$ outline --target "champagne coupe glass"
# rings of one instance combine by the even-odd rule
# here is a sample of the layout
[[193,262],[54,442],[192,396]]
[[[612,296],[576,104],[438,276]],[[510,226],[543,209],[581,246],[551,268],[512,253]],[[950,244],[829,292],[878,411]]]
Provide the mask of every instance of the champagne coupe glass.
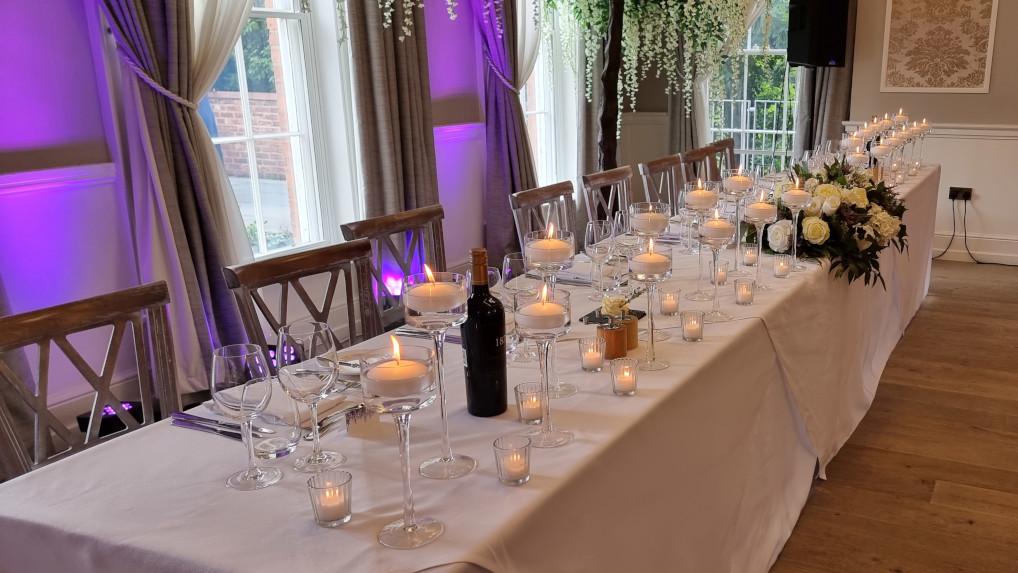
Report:
[[[714,217],[708,220],[700,228],[701,241],[711,249],[713,258],[714,268],[718,265],[721,249],[725,248],[732,240],[736,232],[736,226],[733,222],[721,217],[719,211],[715,210]],[[711,311],[705,314],[705,322],[712,323],[728,321],[733,317],[721,311],[719,307],[718,290],[718,281],[714,281],[714,287],[713,306]]]
[[[713,182],[703,182],[698,180],[696,184],[686,183],[685,202],[686,208],[694,213],[697,227],[701,226],[710,212],[716,208],[718,201],[717,183]],[[687,294],[686,299],[696,301],[707,301],[712,299],[712,295],[702,288],[703,268],[703,250],[702,245],[697,250],[697,287],[695,291]],[[690,230],[690,241],[692,241],[692,224]]]
[[800,182],[796,179],[794,187],[784,192],[781,196],[781,201],[784,206],[788,207],[792,214],[792,227],[790,240],[792,248],[793,271],[802,271],[806,269],[805,265],[798,263],[797,252],[798,220],[801,212],[812,199],[812,194],[804,190],[800,187]]
[[458,273],[441,272],[433,273],[428,266],[424,265],[425,272],[406,276],[403,284],[404,311],[407,324],[412,327],[422,329],[431,333],[435,349],[438,393],[442,431],[442,455],[423,462],[420,467],[421,475],[434,479],[455,479],[469,474],[476,468],[477,462],[472,457],[452,452],[448,428],[447,401],[444,371],[444,344],[448,328],[464,323],[467,316],[468,280],[466,276]]
[[[502,268],[503,288],[507,293],[509,300],[507,306],[515,314],[515,307],[516,295],[520,293],[535,293],[539,285],[539,281],[528,276],[525,257],[522,252],[515,252],[504,255]],[[536,352],[527,349],[527,345],[521,341],[514,322],[513,329],[511,333],[510,354],[509,359],[515,362],[528,362],[536,360]]]
[[594,264],[594,273],[596,277],[595,293],[589,296],[588,300],[597,302],[603,298],[604,289],[603,278],[603,265],[612,254],[613,246],[613,237],[614,231],[612,222],[607,220],[594,220],[587,223],[585,232],[584,245],[584,251]]
[[544,409],[542,423],[539,429],[530,435],[533,447],[544,448],[552,448],[565,445],[573,439],[572,433],[564,430],[557,429],[552,422],[550,410],[550,381],[552,368],[551,351],[553,345],[559,337],[569,332],[571,324],[570,311],[570,293],[564,289],[554,293],[544,284],[538,294],[517,294],[517,327],[523,337],[536,340],[538,348]]
[[251,491],[268,487],[280,481],[283,472],[273,467],[260,468],[256,462],[252,425],[254,419],[264,411],[270,401],[273,381],[263,350],[256,344],[236,344],[215,349],[213,353],[210,384],[213,400],[223,414],[240,422],[243,439],[248,453],[248,469],[232,474],[226,481],[228,487],[243,491]]
[[646,285],[646,292],[648,304],[649,331],[647,336],[648,344],[648,353],[646,358],[639,363],[639,369],[652,371],[665,369],[670,366],[668,362],[656,359],[655,348],[654,303],[656,299],[657,285],[671,277],[672,271],[672,260],[669,249],[665,249],[661,252],[655,251],[653,237],[630,259],[629,264],[630,273],[633,279]]
[[333,357],[336,349],[332,331],[326,323],[307,321],[283,326],[279,331],[276,356],[280,384],[291,399],[306,404],[310,410],[313,447],[310,455],[294,460],[293,468],[301,472],[321,472],[337,467],[345,461],[345,457],[339,453],[321,450],[318,428],[318,403],[331,393],[339,377]]
[[433,519],[415,516],[413,494],[411,487],[410,452],[410,419],[412,413],[433,403],[436,399],[435,376],[436,353],[430,349],[419,346],[401,345],[395,337],[390,336],[393,350],[377,350],[361,360],[362,386],[365,406],[371,411],[381,414],[391,414],[394,418],[399,445],[403,491],[403,518],[385,526],[378,534],[378,541],[384,546],[400,549],[410,549],[422,546],[438,538],[444,531],[444,524]]
[[756,195],[756,200],[746,206],[745,221],[755,226],[757,237],[757,259],[755,285],[756,290],[772,290],[769,286],[761,282],[761,270],[763,258],[763,234],[765,225],[777,222],[777,209],[775,204],[769,200],[767,191],[761,189]]
[[629,223],[631,232],[642,240],[652,237],[659,237],[667,230],[670,216],[670,206],[663,202],[639,202],[629,205]]
[[[553,223],[548,226],[547,230],[528,233],[525,238],[524,252],[527,262],[528,269],[534,270],[542,276],[551,293],[556,292],[556,273],[571,267],[575,256],[575,247],[573,233],[556,229]],[[579,389],[576,385],[559,383],[554,366],[555,362],[555,347],[551,348],[550,371],[553,379],[550,385],[550,397],[557,398],[567,397],[578,393]]]
[[751,194],[756,182],[756,172],[752,169],[745,169],[741,168],[722,171],[723,185],[723,192],[735,204],[735,213],[736,229],[735,233],[736,247],[733,269],[729,274],[734,277],[749,275],[746,271],[741,270],[741,262],[738,254],[741,250],[742,233],[738,227],[742,217],[742,200]]

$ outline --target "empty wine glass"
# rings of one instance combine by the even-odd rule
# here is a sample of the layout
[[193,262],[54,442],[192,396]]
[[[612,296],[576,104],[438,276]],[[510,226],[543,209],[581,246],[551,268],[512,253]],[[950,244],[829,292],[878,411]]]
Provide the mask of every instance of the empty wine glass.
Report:
[[335,344],[332,332],[328,325],[321,322],[306,321],[284,326],[279,331],[276,357],[280,382],[284,390],[291,399],[305,404],[309,407],[313,446],[311,453],[307,456],[296,459],[293,466],[295,470],[303,472],[320,472],[339,466],[345,461],[345,457],[335,452],[321,450],[318,428],[318,405],[332,390],[338,379],[338,374],[334,360]]
[[611,221],[603,220],[595,220],[587,222],[584,243],[584,251],[593,263],[593,267],[596,278],[595,293],[587,298],[592,301],[600,301],[603,297],[604,288],[603,281],[603,265],[611,255],[613,248],[613,225]]
[[613,220],[614,226],[614,238],[615,250],[618,254],[627,258],[631,255],[633,248],[638,244],[639,238],[632,232],[630,224],[628,212],[624,211],[619,211],[614,214]]
[[252,432],[252,421],[265,410],[271,398],[272,380],[267,360],[260,346],[251,344],[236,344],[215,349],[213,353],[210,384],[213,400],[223,414],[240,422],[243,439],[248,453],[248,469],[232,474],[227,480],[227,486],[244,491],[257,490],[277,483],[283,475],[279,468],[270,467],[262,468],[257,465]]

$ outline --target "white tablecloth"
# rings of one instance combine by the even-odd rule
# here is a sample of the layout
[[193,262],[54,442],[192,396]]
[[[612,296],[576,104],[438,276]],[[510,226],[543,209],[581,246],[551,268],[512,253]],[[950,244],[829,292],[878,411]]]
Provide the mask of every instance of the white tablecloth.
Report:
[[[926,291],[939,168],[930,168],[902,189],[909,207],[910,255],[884,261],[888,291],[833,281],[819,267],[784,280],[768,279],[775,291],[761,294],[752,307],[735,307],[729,286],[721,299],[737,321],[707,327],[703,343],[684,343],[673,328],[673,339],[659,344],[659,353],[673,363],[668,371],[640,373],[638,395],[621,399],[611,394],[608,373],[582,374],[574,341],[559,344],[559,377],[582,387],[581,394],[552,403],[558,425],[574,431],[577,439],[567,447],[533,452],[533,479],[523,487],[502,487],[495,477],[491,443],[496,436],[521,430],[511,411],[494,419],[471,418],[465,411],[461,356],[454,345],[447,346],[453,448],[481,461],[476,474],[455,481],[414,480],[418,512],[446,522],[446,534],[432,545],[411,551],[389,550],[375,543],[377,529],[398,516],[402,502],[393,430],[373,423],[356,429],[354,435],[330,434],[323,442],[351,458],[346,468],[354,475],[354,520],[336,531],[319,528],[312,521],[303,475],[288,470],[291,459],[274,461],[286,471],[281,484],[258,492],[228,491],[222,480],[244,464],[239,443],[158,423],[0,486],[0,571],[413,571],[435,567],[521,571],[651,571],[740,572],[766,571],[789,535],[807,496],[818,456],[826,464],[865,413],[886,359]],[[438,452],[438,411],[436,406],[414,415],[413,456],[415,464]],[[695,260],[676,260],[677,282],[690,289]],[[535,365],[512,366],[510,384],[537,379]],[[577,293],[573,304],[576,318],[594,306]],[[658,326],[675,327],[678,321],[669,318]],[[574,334],[593,330],[575,323]]]

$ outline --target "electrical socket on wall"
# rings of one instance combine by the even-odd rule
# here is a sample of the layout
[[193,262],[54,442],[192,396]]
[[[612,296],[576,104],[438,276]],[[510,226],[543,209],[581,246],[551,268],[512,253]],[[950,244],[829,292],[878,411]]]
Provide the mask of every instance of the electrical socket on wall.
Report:
[[969,187],[955,187],[953,186],[949,188],[949,199],[953,200],[970,201],[972,198],[973,190]]

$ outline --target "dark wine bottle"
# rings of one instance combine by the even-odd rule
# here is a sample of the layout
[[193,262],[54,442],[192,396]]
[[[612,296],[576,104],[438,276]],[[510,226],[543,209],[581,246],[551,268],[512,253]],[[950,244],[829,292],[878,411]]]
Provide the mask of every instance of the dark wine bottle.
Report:
[[467,303],[467,319],[461,326],[466,383],[467,409],[471,415],[482,417],[497,416],[507,410],[507,385],[505,315],[502,303],[490,293],[487,276],[487,254],[484,248],[471,249],[472,265],[472,291]]

